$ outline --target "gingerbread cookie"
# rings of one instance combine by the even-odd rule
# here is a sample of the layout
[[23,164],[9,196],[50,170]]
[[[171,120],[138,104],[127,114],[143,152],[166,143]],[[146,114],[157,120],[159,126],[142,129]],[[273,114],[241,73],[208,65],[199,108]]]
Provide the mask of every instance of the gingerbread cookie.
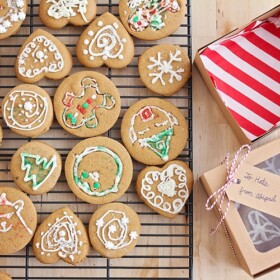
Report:
[[54,29],[58,29],[62,28],[68,24],[71,24],[75,26],[82,26],[87,24],[93,20],[96,14],[96,0],[62,0],[64,1],[56,0],[41,0],[39,8],[39,16],[43,23],[47,26]]
[[26,0],[2,0],[0,4],[0,39],[3,39],[8,37],[16,33],[19,29],[26,17],[26,15],[28,4]]
[[178,90],[182,88],[187,81],[190,75],[190,61],[187,54],[184,49],[179,46],[168,44],[163,44],[152,47],[148,49],[140,56],[138,66],[140,77],[145,86],[152,91],[156,93],[161,95],[168,96],[175,94]]
[[92,216],[89,223],[89,235],[91,243],[95,250],[104,257],[111,258],[119,258],[129,253],[136,245],[140,235],[141,225],[137,213],[133,209],[126,205],[121,203],[109,203],[97,209]]
[[87,29],[83,32],[78,41],[76,50],[78,59],[84,66],[93,68],[102,66],[104,64],[109,67],[114,68],[122,68],[127,66],[132,61],[134,54],[134,44],[132,39],[119,20],[113,15],[107,12],[94,20]]
[[132,35],[140,39],[147,40],[158,40],[168,36],[176,31],[180,26],[184,18],[186,10],[186,1],[184,0],[120,0],[119,5],[119,12],[120,18],[127,31]]
[[126,111],[121,124],[121,136],[124,144],[132,157],[138,161],[148,165],[158,165],[163,164],[177,157],[182,151],[186,145],[188,134],[187,124],[185,118],[178,108],[164,100],[156,98],[147,98],[139,101],[134,104]]
[[14,88],[7,94],[3,100],[2,105],[2,114],[4,119],[8,126],[15,132],[23,136],[28,137],[36,137],[44,133],[48,130],[52,123],[53,119],[53,108],[51,100],[47,92],[38,86],[26,84],[22,84]]
[[153,166],[147,167],[138,174],[136,186],[137,194],[144,203],[159,214],[168,218],[175,218],[183,208],[188,198],[193,186],[193,175],[187,164],[181,161],[176,160],[167,163],[161,168]]
[[37,215],[36,210],[31,200],[22,192],[14,188],[10,187],[0,187],[0,255],[11,254],[16,252],[20,250],[26,246],[32,238],[36,228],[37,224]]
[[59,261],[60,259],[67,263],[75,265],[83,261],[89,253],[90,245],[86,229],[82,222],[67,206],[54,212],[43,221],[36,231],[33,242],[33,249],[35,257],[42,263],[50,264]]
[[73,74],[64,80],[60,85],[55,93],[54,102],[56,117],[60,125],[68,132],[80,137],[91,137],[99,135],[109,130],[117,120],[120,113],[121,105],[120,96],[118,91],[114,84],[105,76],[97,72],[85,71]]
[[133,168],[132,162],[130,156],[124,147],[118,142],[112,139],[105,137],[94,137],[82,141],[75,146],[67,156],[65,164],[65,174],[69,186],[75,195],[86,202],[94,204],[101,204],[111,202],[123,195],[129,186],[132,178]]
[[22,46],[20,50],[16,61],[15,68],[16,74],[18,78],[22,81],[26,83],[34,83],[40,80],[45,77],[56,80],[65,77],[70,71],[72,67],[72,58],[70,53],[64,44],[52,35],[46,31],[41,29],[37,29],[28,37]]
[[2,271],[0,271],[0,280],[12,280],[12,279],[9,274],[6,273]]
[[22,145],[16,152],[13,156],[11,162],[11,175],[15,183],[25,192],[29,194],[36,195],[42,194],[47,192],[51,190],[55,185],[59,177],[61,172],[62,166],[61,158],[59,154],[55,149],[43,142],[36,141],[32,141]]

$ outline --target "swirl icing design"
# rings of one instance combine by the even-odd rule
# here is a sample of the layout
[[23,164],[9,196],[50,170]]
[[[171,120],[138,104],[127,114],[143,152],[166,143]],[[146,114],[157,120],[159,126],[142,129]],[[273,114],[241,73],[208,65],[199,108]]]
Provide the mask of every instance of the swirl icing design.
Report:
[[[47,0],[46,3],[52,3],[48,10],[48,15],[56,19],[66,18],[68,19],[77,15],[77,12],[81,14],[82,17],[85,22],[89,22],[86,17],[85,14],[87,11],[88,0]],[[75,10],[77,11],[75,13],[74,9]]]
[[[174,126],[179,124],[177,119],[170,113],[156,106],[147,106],[140,109],[131,119],[129,131],[129,137],[133,146],[136,142],[143,148],[147,148],[151,150],[163,160],[168,161],[169,157],[168,155],[170,146],[170,142],[174,133]],[[138,124],[138,128],[135,127],[135,122],[139,123]]]
[[4,104],[4,118],[8,126],[15,129],[28,131],[37,129],[42,126],[46,119],[48,112],[48,102],[47,98],[43,97],[37,93],[32,91],[24,90],[16,90],[9,94],[8,100]]
[[[24,201],[22,200],[17,200],[14,202],[9,201],[6,196],[6,193],[1,193],[0,197],[0,220],[4,219],[5,220],[0,222],[0,234],[3,233],[9,232],[13,227],[12,223],[8,225],[9,220],[15,215],[17,216],[21,223],[31,236],[32,234],[33,236],[33,231],[28,227],[25,221],[21,215],[21,212],[24,208]],[[1,206],[8,206],[12,208],[12,211],[7,213],[3,213],[3,211],[1,208]]]
[[146,66],[148,70],[153,70],[153,72],[149,73],[149,77],[153,77],[151,83],[154,84],[159,80],[164,87],[166,84],[165,80],[163,78],[164,75],[168,75],[169,77],[168,81],[171,85],[174,81],[174,77],[177,81],[181,81],[182,79],[181,73],[183,73],[184,69],[178,67],[176,70],[173,64],[175,63],[173,62],[181,62],[182,58],[180,57],[181,53],[181,51],[180,50],[176,50],[174,54],[170,51],[169,54],[169,61],[163,60],[162,61],[161,52],[157,52],[157,57],[149,57],[149,61],[153,63]]
[[63,212],[63,216],[56,219],[55,223],[51,224],[51,223],[48,224],[49,228],[46,232],[41,232],[41,238],[40,242],[36,243],[36,247],[41,249],[41,255],[45,255],[50,257],[52,253],[57,253],[59,257],[64,259],[68,257],[72,261],[74,261],[76,255],[80,255],[79,247],[83,246],[83,242],[79,240],[79,236],[81,236],[81,231],[77,229],[77,222],[73,222],[73,216],[68,216],[67,212]]
[[128,246],[138,237],[138,233],[136,231],[132,231],[128,232],[129,219],[124,212],[120,211],[109,210],[100,218],[96,222],[97,231],[96,232],[98,238],[103,244],[106,249],[111,250],[117,250]]
[[124,48],[124,44],[128,41],[124,38],[121,39],[117,31],[118,27],[119,29],[118,23],[115,22],[111,25],[107,25],[103,26],[103,22],[98,20],[98,26],[103,28],[98,30],[96,35],[93,30],[89,30],[87,35],[91,38],[89,39],[85,39],[83,42],[84,47],[83,52],[84,55],[89,55],[89,59],[93,61],[95,57],[102,57],[103,60],[111,59],[115,59],[117,58],[121,60],[124,59],[123,52]]
[[[142,180],[141,189],[141,195],[153,206],[163,211],[173,214],[179,213],[185,204],[188,197],[189,193],[187,186],[187,181],[186,172],[184,168],[179,165],[175,164],[171,164],[166,169],[161,172],[157,171],[151,171],[147,172],[145,176]],[[173,198],[172,202],[167,202],[164,197]],[[159,194],[159,195],[155,193],[155,188]],[[178,181],[178,184],[175,182]]]
[[54,43],[50,40],[44,36],[40,35],[32,39],[32,41],[27,44],[24,49],[19,56],[18,61],[18,71],[21,75],[25,77],[32,78],[42,73],[42,72],[49,73],[54,73],[58,72],[62,70],[64,66],[64,61],[62,56],[60,52]]
[[177,0],[129,0],[127,3],[128,7],[132,10],[128,18],[128,24],[131,30],[138,32],[144,31],[148,27],[150,27],[152,31],[156,31],[162,29],[165,25],[164,21],[166,17],[167,12],[175,13],[181,10]]
[[66,92],[63,99],[63,103],[66,107],[63,112],[62,118],[64,123],[68,128],[75,129],[79,128],[83,126],[90,129],[98,127],[99,121],[96,115],[97,111],[101,109],[106,110],[110,110],[114,107],[116,102],[113,96],[107,93],[100,93],[98,84],[95,79],[89,77],[85,77],[81,82],[82,90],[79,95],[76,95],[72,92]]
[[24,0],[6,0],[6,4],[0,4],[0,34],[2,34],[8,32],[9,28],[11,28],[14,22],[22,21],[26,18],[26,14],[24,11],[25,4]]
[[[108,194],[118,192],[118,186],[120,182],[123,171],[123,164],[121,160],[118,155],[106,147],[104,146],[96,146],[92,147],[88,147],[80,154],[76,154],[73,169],[73,178],[76,184],[82,191],[91,196],[103,197]],[[102,189],[100,181],[100,173],[96,170],[83,170],[79,167],[85,157],[89,156],[93,156],[94,153],[104,153],[108,155],[113,159],[116,166],[116,172],[113,185],[109,187],[106,186],[106,189]],[[90,165],[87,169],[91,169]],[[92,159],[93,163],[95,161]]]

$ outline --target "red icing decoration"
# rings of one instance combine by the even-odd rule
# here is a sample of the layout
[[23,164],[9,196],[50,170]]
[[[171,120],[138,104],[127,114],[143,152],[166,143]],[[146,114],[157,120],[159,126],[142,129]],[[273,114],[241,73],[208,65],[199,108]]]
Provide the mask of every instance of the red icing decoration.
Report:
[[142,120],[142,121],[146,122],[147,121],[154,119],[154,115],[150,107],[148,106],[144,107],[140,112],[140,116]]
[[86,102],[87,104],[91,104],[92,100],[91,99],[87,99]]
[[71,92],[67,92],[64,97],[63,101],[62,101],[65,106],[70,107],[72,106],[72,103],[75,97],[75,95]]
[[77,109],[83,114],[87,113],[86,112],[86,109],[79,105],[78,104]]

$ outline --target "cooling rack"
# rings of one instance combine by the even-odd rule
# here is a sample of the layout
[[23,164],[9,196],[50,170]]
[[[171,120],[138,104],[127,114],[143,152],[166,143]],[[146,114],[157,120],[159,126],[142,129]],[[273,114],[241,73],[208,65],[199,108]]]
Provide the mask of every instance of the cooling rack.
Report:
[[[128,204],[139,214],[142,227],[141,237],[137,246],[130,254],[120,259],[109,260],[100,256],[92,248],[87,259],[77,266],[71,266],[61,261],[52,265],[44,265],[37,261],[34,256],[30,243],[26,248],[15,254],[11,255],[0,256],[0,269],[12,275],[13,279],[96,279],[100,280],[143,279],[159,279],[180,280],[192,279],[193,249],[193,209],[191,196],[186,205],[186,209],[172,221],[155,213],[138,200],[134,186],[136,175],[144,166],[134,161],[134,173],[133,180],[129,189],[118,201]],[[94,70],[103,73],[115,83],[121,95],[122,103],[121,115],[113,128],[104,135],[120,141],[120,125],[122,117],[126,109],[139,99],[153,96],[158,97],[143,86],[139,79],[137,64],[138,57],[147,48],[160,43],[171,43],[181,45],[188,53],[191,60],[191,5],[189,0],[187,4],[187,12],[183,23],[176,33],[160,41],[146,42],[135,39],[135,56],[131,64],[126,69],[109,69],[105,66]],[[15,76],[14,68],[16,56],[20,47],[29,35],[37,28],[43,28],[50,32],[62,41],[69,49],[73,56],[74,66],[71,73],[87,70],[79,64],[75,54],[76,43],[84,28],[68,26],[60,30],[50,30],[43,25],[38,16],[39,0],[31,0],[26,20],[17,34],[0,42],[0,101],[12,87],[21,83]],[[88,204],[75,197],[68,187],[63,173],[54,189],[47,194],[40,196],[31,196],[37,210],[39,223],[52,212],[60,207],[67,206],[73,210],[87,226],[90,217],[97,206]],[[4,136],[0,152],[0,185],[15,187],[10,175],[10,161],[13,154],[21,144],[33,139],[27,139],[13,133],[4,123],[1,117]],[[192,169],[192,111],[191,78],[187,85],[174,96],[165,99],[179,107],[185,116],[189,126],[189,137],[187,146],[179,156],[181,160],[188,162]],[[54,121],[49,131],[36,139],[46,142],[56,148],[64,161],[71,148],[81,140],[67,133]],[[97,16],[108,11],[118,16],[118,0],[98,0]],[[60,82],[45,79],[36,84],[43,88],[52,96]]]

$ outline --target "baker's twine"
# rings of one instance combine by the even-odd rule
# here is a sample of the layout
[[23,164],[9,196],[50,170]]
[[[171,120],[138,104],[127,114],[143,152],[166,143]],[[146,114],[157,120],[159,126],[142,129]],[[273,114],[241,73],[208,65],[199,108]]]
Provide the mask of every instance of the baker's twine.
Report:
[[[240,184],[240,179],[235,179],[235,174],[240,167],[246,159],[251,151],[251,147],[248,145],[244,145],[240,147],[240,148],[235,154],[230,166],[229,165],[230,161],[230,157],[229,153],[227,153],[224,161],[226,164],[227,177],[226,178],[226,183],[220,188],[212,194],[210,196],[207,200],[206,205],[205,203],[206,210],[210,211],[211,210],[217,205],[215,204],[219,204],[218,209],[219,213],[221,214],[221,218],[215,229],[211,229],[210,234],[215,234],[218,229],[224,221],[228,212],[230,204],[230,201],[228,200],[226,208],[224,212],[223,213],[222,208],[226,192],[227,189],[233,184]],[[210,202],[212,198],[216,198],[215,199],[211,205]],[[243,154],[243,150],[247,150],[245,154]]]

